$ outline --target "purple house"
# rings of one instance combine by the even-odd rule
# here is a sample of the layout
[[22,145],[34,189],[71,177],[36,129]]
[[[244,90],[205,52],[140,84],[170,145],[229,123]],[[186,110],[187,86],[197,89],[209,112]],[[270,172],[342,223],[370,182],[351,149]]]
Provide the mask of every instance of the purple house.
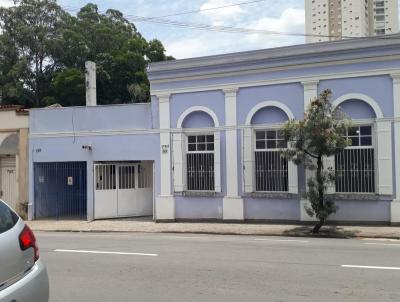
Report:
[[[325,89],[333,90],[332,106],[339,106],[354,122],[347,134],[354,144],[341,153],[325,160],[325,165],[339,171],[337,184],[329,189],[339,207],[337,214],[331,217],[331,221],[381,223],[400,223],[400,35],[302,45],[150,64],[148,71],[152,97],[151,104],[33,110],[30,117],[31,179],[31,218],[48,217],[55,213],[46,209],[60,201],[44,195],[50,194],[46,182],[57,179],[62,184],[58,191],[66,190],[83,197],[84,217],[90,219],[117,217],[152,215],[155,220],[162,220],[289,221],[312,221],[303,208],[308,203],[302,197],[309,172],[280,156],[280,150],[286,146],[278,130],[288,119],[301,119],[309,102]],[[62,171],[73,163],[82,165],[74,172],[55,173],[57,164]],[[74,188],[80,170],[82,188]],[[68,202],[59,209],[71,208]]]

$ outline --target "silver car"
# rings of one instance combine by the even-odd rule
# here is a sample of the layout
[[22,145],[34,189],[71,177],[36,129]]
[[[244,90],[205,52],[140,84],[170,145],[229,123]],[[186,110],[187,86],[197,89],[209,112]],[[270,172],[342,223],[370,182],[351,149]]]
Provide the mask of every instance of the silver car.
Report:
[[49,298],[49,282],[46,268],[39,256],[39,252],[35,237],[33,233],[20,217],[3,202],[0,199],[0,302],[47,302]]

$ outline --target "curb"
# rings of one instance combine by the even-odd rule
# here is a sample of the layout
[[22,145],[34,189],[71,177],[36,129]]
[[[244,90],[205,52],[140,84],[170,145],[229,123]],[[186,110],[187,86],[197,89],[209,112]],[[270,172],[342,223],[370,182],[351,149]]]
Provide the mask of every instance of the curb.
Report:
[[277,232],[244,233],[234,232],[220,232],[188,230],[184,230],[180,231],[176,230],[155,231],[137,230],[106,230],[108,229],[90,230],[56,229],[48,229],[34,228],[33,226],[32,230],[36,232],[73,233],[123,233],[125,234],[130,233],[135,234],[139,233],[146,234],[192,234],[215,235],[255,236],[287,237],[307,238],[346,239],[389,239],[400,240],[400,233],[398,236],[394,235],[386,234],[362,234],[362,232],[358,234],[352,235],[337,233],[329,233],[313,234],[305,232],[292,232],[288,231],[287,233],[281,232],[277,233]]

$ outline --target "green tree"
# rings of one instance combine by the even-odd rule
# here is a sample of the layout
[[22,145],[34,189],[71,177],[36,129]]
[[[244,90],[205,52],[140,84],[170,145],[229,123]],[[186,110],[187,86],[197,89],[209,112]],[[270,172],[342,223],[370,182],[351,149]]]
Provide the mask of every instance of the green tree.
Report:
[[165,48],[159,40],[146,41],[131,22],[118,11],[111,8],[104,13],[100,12],[95,4],[90,3],[81,8],[76,16],[71,15],[58,6],[55,0],[16,0],[16,6],[8,8],[0,8],[0,85],[1,99],[3,103],[13,104],[18,103],[27,106],[45,106],[55,102],[65,106],[84,104],[85,100],[81,80],[85,71],[85,61],[94,61],[97,65],[97,95],[99,104],[108,104],[150,101],[149,84],[146,73],[146,63],[174,59],[165,55]]
[[350,122],[338,108],[333,108],[330,102],[331,90],[325,90],[316,99],[311,101],[303,120],[292,120],[287,122],[282,129],[289,146],[286,152],[287,157],[292,160],[297,164],[304,164],[304,168],[315,171],[315,175],[307,179],[307,189],[303,196],[310,201],[310,206],[306,206],[305,211],[312,217],[316,217],[318,221],[313,229],[313,233],[318,233],[320,229],[325,223],[328,217],[337,211],[332,194],[327,194],[327,187],[335,184],[336,178],[335,174],[332,168],[324,167],[324,158],[332,156],[339,152],[349,145],[350,141],[345,137],[346,129],[350,126]]
[[23,80],[26,75],[26,71],[28,70],[28,61],[19,58],[17,50],[9,37],[5,34],[1,34],[0,37],[0,103],[5,104],[18,104],[25,105],[28,100],[28,91],[24,88],[24,84]]
[[62,25],[65,12],[58,6],[54,0],[44,0],[40,1],[34,0],[15,0],[16,6],[8,8],[0,7],[0,25],[4,35],[9,38],[13,45],[10,47],[15,49],[18,55],[18,59],[27,62],[25,71],[23,73],[23,85],[30,93],[27,94],[33,106],[40,106],[43,98],[47,95],[55,67],[54,60],[51,52],[54,39],[58,34],[58,28]]
[[80,69],[74,68],[66,69],[59,72],[54,78],[52,82],[52,87],[54,90],[54,102],[58,102],[63,104],[63,106],[80,106],[85,105],[85,97],[86,93],[85,84],[85,75]]
[[163,45],[159,40],[155,39],[150,41],[149,40],[148,46],[146,50],[146,55],[148,58],[150,62],[166,61],[167,60],[167,56],[165,54],[165,49]]

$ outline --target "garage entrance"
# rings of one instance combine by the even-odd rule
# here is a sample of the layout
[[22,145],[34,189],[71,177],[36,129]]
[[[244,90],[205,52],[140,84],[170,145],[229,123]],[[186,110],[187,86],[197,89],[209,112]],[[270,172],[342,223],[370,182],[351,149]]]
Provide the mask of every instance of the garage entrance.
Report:
[[94,167],[94,178],[95,182],[94,186],[95,190],[94,196],[95,200],[94,206],[95,210],[95,219],[122,217],[128,217],[151,216],[153,213],[153,162],[149,161],[143,161],[139,162],[96,163]]
[[55,163],[34,163],[34,204],[35,218],[57,218],[87,219],[87,175],[86,162],[59,162]]

